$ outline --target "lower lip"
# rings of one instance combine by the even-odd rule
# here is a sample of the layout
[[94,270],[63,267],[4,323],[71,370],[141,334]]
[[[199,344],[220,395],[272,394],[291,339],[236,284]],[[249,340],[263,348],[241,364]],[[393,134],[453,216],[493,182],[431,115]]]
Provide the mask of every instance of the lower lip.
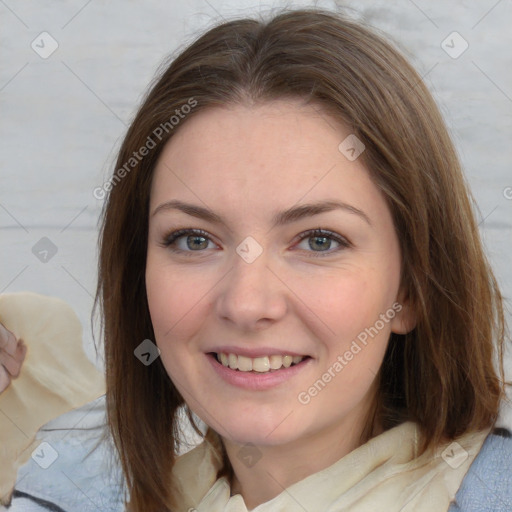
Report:
[[225,381],[231,385],[250,390],[266,390],[277,386],[289,380],[304,370],[311,363],[312,359],[308,358],[295,365],[275,371],[262,373],[254,372],[244,372],[232,369],[221,364],[213,354],[206,354],[210,363],[219,376]]

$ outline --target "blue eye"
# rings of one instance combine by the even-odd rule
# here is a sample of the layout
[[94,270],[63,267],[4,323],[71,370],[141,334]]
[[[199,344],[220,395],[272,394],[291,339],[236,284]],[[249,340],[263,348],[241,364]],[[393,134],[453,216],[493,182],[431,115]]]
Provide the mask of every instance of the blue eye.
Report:
[[[208,249],[209,243],[213,243],[208,233],[199,229],[181,229],[167,235],[164,239],[161,245],[168,248],[174,252],[183,254],[187,256],[193,256],[193,253],[203,253],[205,249]],[[330,231],[319,229],[307,231],[301,234],[299,239],[300,243],[308,239],[308,249],[300,249],[311,253],[315,257],[319,256],[330,255],[341,250],[351,247],[351,243],[345,238]],[[333,249],[330,247],[334,241],[338,246]]]
[[[162,245],[169,248],[175,252],[187,253],[196,252],[200,252],[204,249],[208,248],[208,242],[212,242],[211,241],[208,235],[205,231],[196,229],[180,229],[166,236]],[[182,247],[178,247],[180,239],[184,239],[186,250]]]
[[[352,245],[343,237],[327,230],[316,229],[302,233],[300,239],[301,243],[306,240],[308,241],[308,247],[313,251],[315,257],[318,256],[330,255],[343,249],[348,248]],[[333,241],[339,245],[334,250],[330,250]]]

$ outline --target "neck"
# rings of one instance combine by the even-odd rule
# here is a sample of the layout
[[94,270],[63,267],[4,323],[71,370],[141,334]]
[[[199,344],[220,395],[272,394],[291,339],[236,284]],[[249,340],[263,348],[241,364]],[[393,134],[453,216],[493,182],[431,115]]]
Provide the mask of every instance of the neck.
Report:
[[258,445],[253,448],[259,459],[254,465],[247,465],[238,455],[242,445],[223,439],[226,452],[235,473],[230,487],[232,495],[241,494],[249,511],[250,510],[276,497],[293,484],[302,480],[309,476],[330,466],[365,442],[361,437],[368,415],[366,414],[355,419],[351,418],[333,426],[325,428],[305,437],[276,446],[266,446]]

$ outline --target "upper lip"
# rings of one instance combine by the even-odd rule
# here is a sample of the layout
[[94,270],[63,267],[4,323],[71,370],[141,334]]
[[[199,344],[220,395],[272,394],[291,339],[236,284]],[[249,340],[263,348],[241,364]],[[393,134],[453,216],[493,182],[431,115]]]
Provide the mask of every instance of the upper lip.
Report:
[[248,347],[226,346],[220,346],[207,351],[207,353],[220,353],[240,355],[245,357],[254,358],[275,355],[285,355],[307,357],[307,355],[293,350],[271,347]]

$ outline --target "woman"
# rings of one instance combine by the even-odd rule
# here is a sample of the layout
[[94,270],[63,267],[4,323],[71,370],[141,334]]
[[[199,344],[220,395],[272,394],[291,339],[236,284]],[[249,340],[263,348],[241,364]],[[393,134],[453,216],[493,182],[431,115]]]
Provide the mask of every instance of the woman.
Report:
[[[268,22],[236,20],[211,29],[180,54],[154,84],[125,137],[113,177],[103,189],[109,193],[102,225],[98,296],[104,318],[108,421],[126,479],[129,511],[364,510],[460,510],[472,489],[455,497],[472,462],[490,460],[482,445],[494,442],[491,433],[504,395],[502,357],[505,330],[501,295],[482,249],[467,189],[454,150],[438,110],[417,73],[388,43],[361,25],[318,10],[301,10],[280,14]],[[209,426],[204,443],[180,458],[174,455],[180,449],[179,414],[185,408]],[[500,376],[492,366],[495,354],[500,360]],[[499,501],[511,499],[503,489]]]

